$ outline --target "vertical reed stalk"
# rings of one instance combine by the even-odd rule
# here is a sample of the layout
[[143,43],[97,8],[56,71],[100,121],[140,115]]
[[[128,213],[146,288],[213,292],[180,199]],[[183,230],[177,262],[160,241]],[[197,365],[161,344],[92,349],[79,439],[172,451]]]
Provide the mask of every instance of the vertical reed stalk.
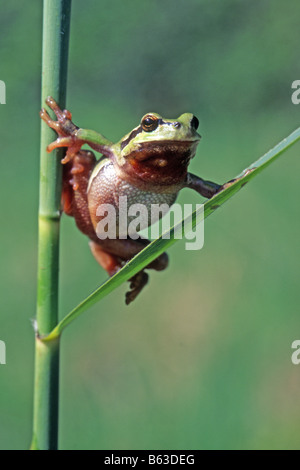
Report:
[[[41,340],[38,335],[47,335],[58,323],[58,286],[59,264],[59,242],[61,179],[61,171],[60,164],[61,154],[58,150],[55,157],[46,153],[46,148],[56,134],[42,121],[41,128],[40,176],[39,229],[37,311],[35,362],[34,406],[32,449],[47,450],[56,450],[58,445],[58,408],[59,364],[59,338],[46,343]],[[50,95],[56,99],[62,108],[65,106],[67,67],[71,0],[44,0],[43,11],[42,87],[42,105],[44,105],[46,97]]]

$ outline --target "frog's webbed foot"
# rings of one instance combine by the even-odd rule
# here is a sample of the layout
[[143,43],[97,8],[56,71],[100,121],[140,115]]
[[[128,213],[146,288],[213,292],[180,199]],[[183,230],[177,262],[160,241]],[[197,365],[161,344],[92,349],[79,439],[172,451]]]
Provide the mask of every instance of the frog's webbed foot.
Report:
[[130,279],[130,289],[126,294],[125,301],[126,305],[129,305],[137,296],[148,282],[149,277],[147,273],[143,270],[142,270]]
[[126,305],[129,305],[138,295],[146,285],[148,283],[149,275],[143,269],[153,269],[157,271],[161,271],[165,269],[168,265],[168,256],[166,253],[162,253],[162,254],[134,276],[129,280],[130,284],[130,290],[126,293],[125,300]]
[[232,180],[231,180],[223,184],[218,191],[219,192],[226,189],[236,182],[237,180],[238,179],[234,179]]
[[[231,180],[227,182],[221,186],[218,192],[225,189],[229,188],[231,186],[235,183],[243,178],[254,171],[256,169],[254,168],[248,168],[247,170],[243,170],[245,171],[238,177]],[[240,186],[242,187],[248,182],[246,181]]]
[[40,116],[45,123],[51,128],[56,131],[59,136],[55,141],[48,145],[47,150],[49,153],[53,150],[57,148],[64,147],[68,148],[66,155],[62,161],[62,163],[66,163],[72,159],[79,151],[84,143],[84,141],[78,138],[76,135],[78,128],[72,121],[72,115],[70,111],[66,110],[61,110],[58,105],[52,97],[47,97],[46,103],[54,112],[57,118],[57,121],[51,119],[51,118],[45,109],[43,108],[40,113]]

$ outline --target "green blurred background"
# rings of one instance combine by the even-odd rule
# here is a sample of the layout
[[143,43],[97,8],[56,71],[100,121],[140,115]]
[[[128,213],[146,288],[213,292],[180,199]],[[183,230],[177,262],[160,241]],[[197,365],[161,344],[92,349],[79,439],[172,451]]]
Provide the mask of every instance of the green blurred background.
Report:
[[[125,285],[112,293],[68,328],[62,340],[60,447],[66,449],[287,449],[300,447],[300,368],[291,363],[291,343],[300,337],[299,302],[299,191],[300,147],[299,143],[206,221],[205,246],[201,251],[185,251],[183,242],[177,243],[170,251],[170,268],[162,273],[151,272],[150,284],[129,308],[124,303]],[[73,2],[67,103],[78,125],[98,130],[112,140],[117,140],[135,126],[147,111],[156,111],[166,117],[175,117],[184,112],[194,112],[198,117],[203,138],[190,169],[201,176],[219,182],[227,181],[300,125],[300,107],[291,103],[291,83],[300,77],[299,45],[300,41],[299,19],[300,5],[299,1],[263,0],[154,0],[150,1],[88,0]],[[39,130],[42,2],[11,1],[2,4],[0,11],[0,77],[7,85],[7,105],[0,105],[1,179],[1,294],[0,339],[7,343],[7,365],[0,366],[0,449],[27,449],[31,440],[34,340],[30,321],[35,315],[39,149]],[[66,313],[107,278],[91,255],[86,238],[77,230],[71,218],[63,217],[61,237],[61,315]],[[199,202],[197,195],[186,189],[179,197],[180,202]]]

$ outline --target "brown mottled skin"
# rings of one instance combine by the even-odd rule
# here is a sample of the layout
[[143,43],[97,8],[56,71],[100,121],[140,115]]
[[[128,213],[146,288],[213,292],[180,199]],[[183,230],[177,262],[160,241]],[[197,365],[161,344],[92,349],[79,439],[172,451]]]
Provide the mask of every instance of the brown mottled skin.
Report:
[[[53,121],[44,109],[40,113],[42,119],[58,133],[58,139],[46,148],[49,152],[58,147],[67,147],[66,157],[62,160],[63,165],[62,210],[67,214],[74,217],[78,228],[89,237],[91,250],[95,258],[111,277],[129,260],[150,242],[140,237],[135,240],[128,236],[124,239],[99,239],[95,230],[101,217],[97,216],[96,211],[99,205],[108,203],[116,206],[118,219],[118,198],[123,195],[128,197],[128,205],[135,203],[145,204],[149,209],[152,203],[167,203],[170,207],[174,202],[179,191],[185,187],[190,187],[209,199],[222,187],[187,172],[189,161],[193,157],[200,137],[196,132],[198,121],[193,115],[186,114],[174,121],[163,120],[160,116],[153,114],[146,115],[139,126],[117,144],[112,144],[103,137],[103,143],[99,143],[93,138],[86,138],[85,131],[75,126],[71,120],[71,113],[66,110],[62,111],[54,100],[50,97],[45,101],[56,114],[57,121]],[[126,295],[126,304],[131,303],[148,281],[148,275],[143,269],[130,280],[130,290]],[[164,270],[168,264],[168,254],[164,253],[144,269]],[[80,149],[84,143],[88,143],[93,149],[102,153],[104,157],[97,161],[93,152]]]

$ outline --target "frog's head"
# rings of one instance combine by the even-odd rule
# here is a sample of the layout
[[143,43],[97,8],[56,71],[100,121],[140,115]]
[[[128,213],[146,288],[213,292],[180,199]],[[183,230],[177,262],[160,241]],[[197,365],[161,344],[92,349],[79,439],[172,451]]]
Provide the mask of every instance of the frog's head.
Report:
[[200,135],[196,132],[199,125],[199,120],[193,114],[189,113],[182,114],[179,118],[174,120],[162,118],[159,114],[153,113],[147,113],[141,120],[140,124],[122,139],[116,146],[115,156],[117,157],[117,163],[128,176],[141,179],[145,182],[157,184],[169,185],[180,182],[186,177],[187,169],[190,159],[194,157],[198,143],[200,139]]

